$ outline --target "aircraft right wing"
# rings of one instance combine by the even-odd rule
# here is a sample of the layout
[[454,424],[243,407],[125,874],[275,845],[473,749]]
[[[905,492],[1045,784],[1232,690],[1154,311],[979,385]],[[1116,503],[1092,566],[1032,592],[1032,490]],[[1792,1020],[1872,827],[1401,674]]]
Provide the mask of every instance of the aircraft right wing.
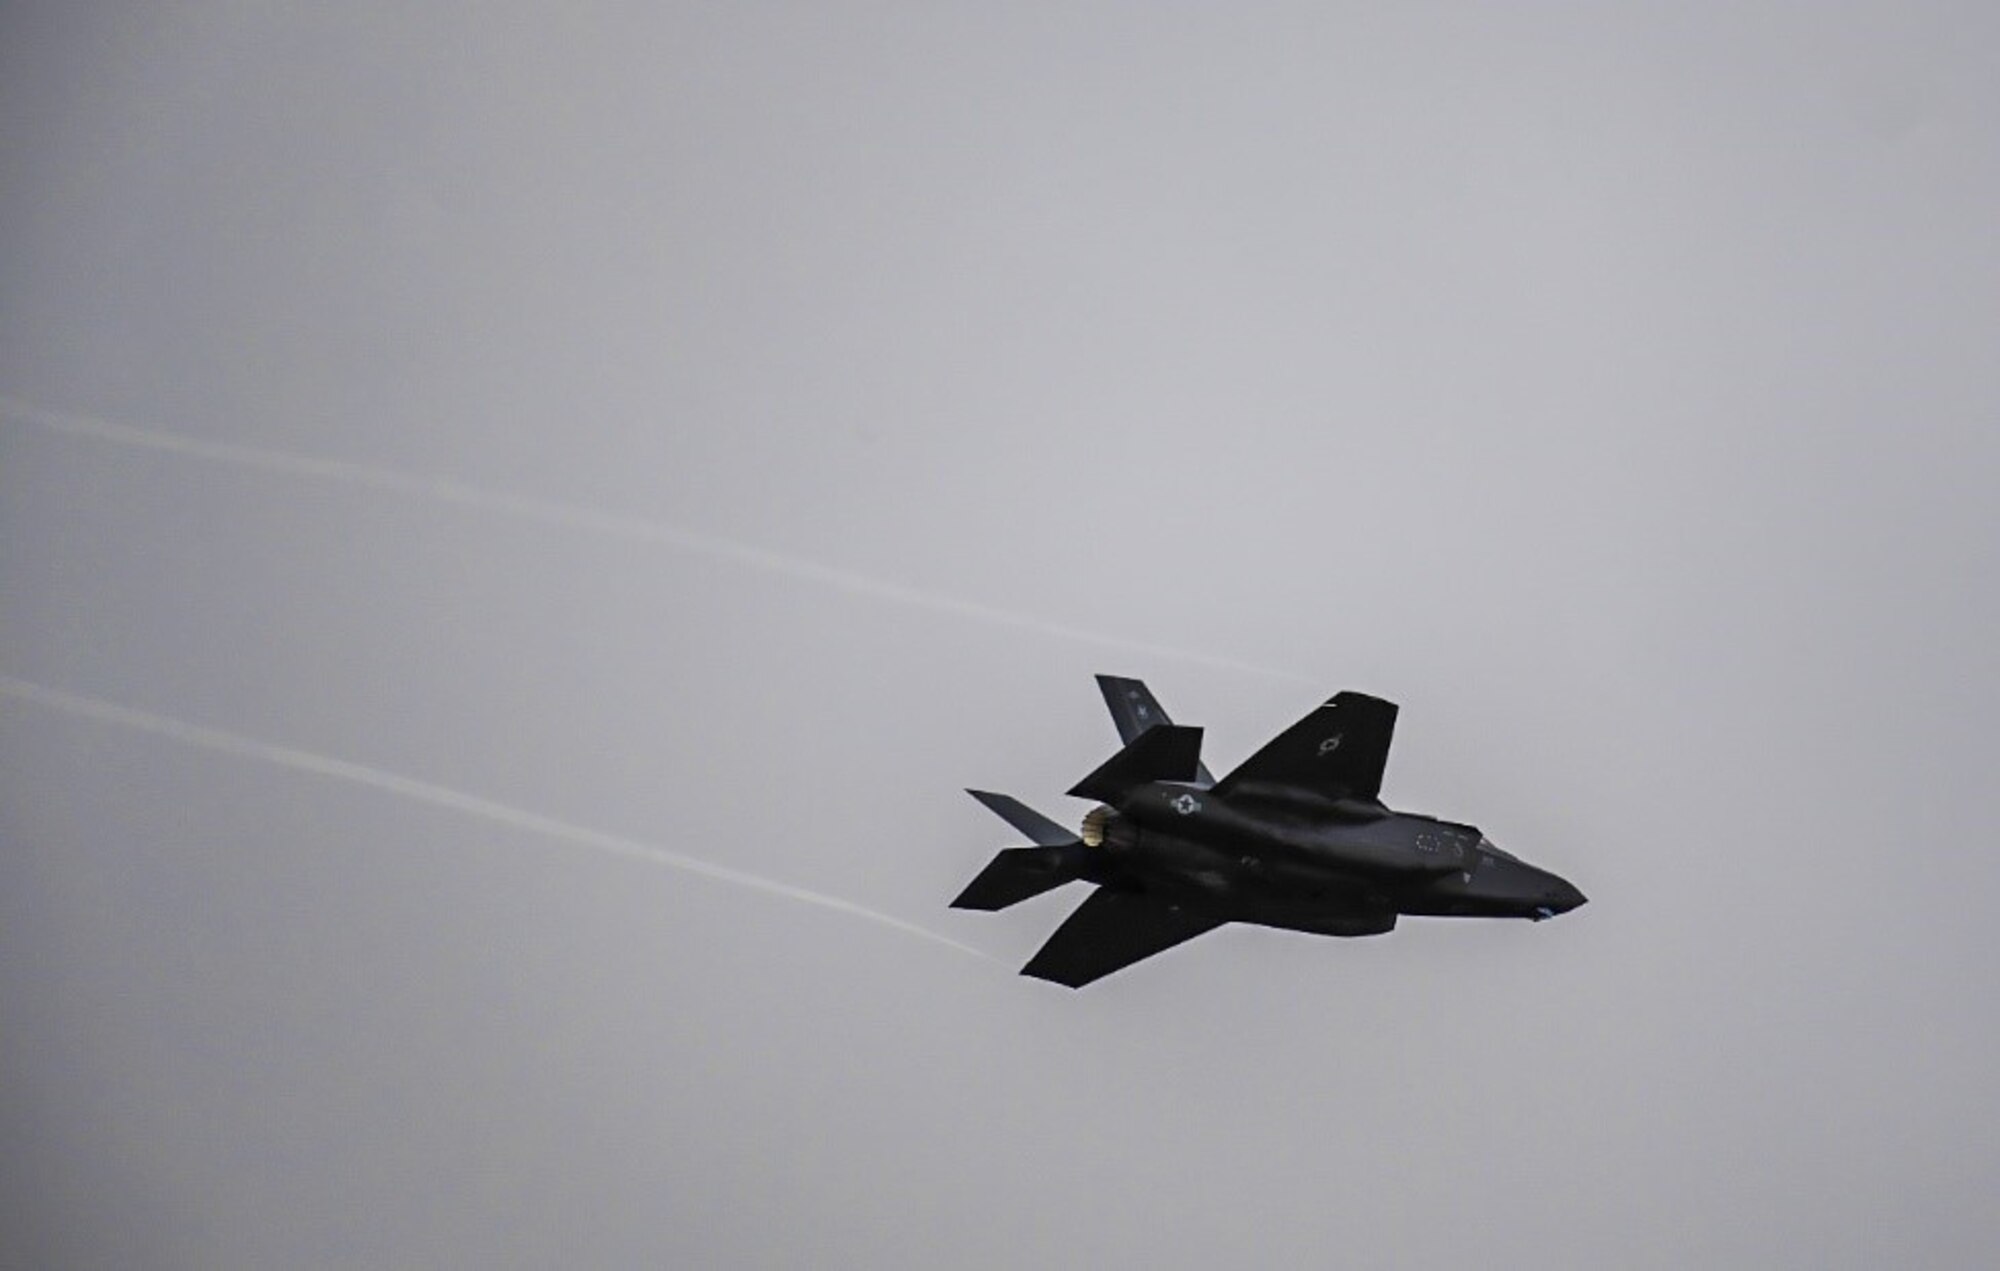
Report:
[[[1140,735],[1156,726],[1170,726],[1173,722],[1144,683],[1137,679],[1099,675],[1096,679],[1123,744],[1129,745]],[[1214,778],[1204,764],[1196,762],[1196,782],[1202,786],[1213,786]]]
[[1336,798],[1376,799],[1381,785],[1398,709],[1394,703],[1357,692],[1342,692],[1272,740],[1231,772],[1215,788],[1219,796],[1248,781],[1301,787]]
[[1221,926],[1222,919],[1149,894],[1100,887],[1058,928],[1020,973],[1076,988]]

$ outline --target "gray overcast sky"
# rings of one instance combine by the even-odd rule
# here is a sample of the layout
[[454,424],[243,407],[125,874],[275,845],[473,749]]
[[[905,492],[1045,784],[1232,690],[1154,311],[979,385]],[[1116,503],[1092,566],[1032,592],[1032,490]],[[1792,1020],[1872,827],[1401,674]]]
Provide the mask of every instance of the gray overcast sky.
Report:
[[[1991,719],[2000,708],[2000,23],[1985,4],[1629,4],[308,6],[193,3],[0,7],[0,1262],[30,1266],[1993,1266],[2000,1257]],[[979,784],[1074,819],[1063,791],[1113,749],[1090,672],[1144,675],[1223,768],[1340,687],[1403,704],[1388,800],[1465,821],[1582,885],[1593,904],[1550,925],[1414,921],[1376,941],[1227,929],[1075,995],[1013,974],[1075,897],[977,916],[944,903],[1012,834],[959,792]]]

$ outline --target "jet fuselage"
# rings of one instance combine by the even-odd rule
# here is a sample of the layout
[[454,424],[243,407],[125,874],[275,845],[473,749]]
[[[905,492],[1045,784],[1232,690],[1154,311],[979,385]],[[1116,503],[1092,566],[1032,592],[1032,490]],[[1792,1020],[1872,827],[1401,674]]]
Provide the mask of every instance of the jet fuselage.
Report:
[[1106,876],[1187,894],[1243,912],[1236,920],[1317,931],[1336,926],[1362,935],[1389,930],[1396,914],[1545,918],[1583,904],[1582,894],[1561,878],[1504,853],[1472,826],[1389,810],[1374,801],[1326,799],[1293,789],[1241,786],[1225,797],[1193,783],[1162,781],[1137,786],[1116,808],[1100,807],[1086,819],[1084,842],[1103,851]]

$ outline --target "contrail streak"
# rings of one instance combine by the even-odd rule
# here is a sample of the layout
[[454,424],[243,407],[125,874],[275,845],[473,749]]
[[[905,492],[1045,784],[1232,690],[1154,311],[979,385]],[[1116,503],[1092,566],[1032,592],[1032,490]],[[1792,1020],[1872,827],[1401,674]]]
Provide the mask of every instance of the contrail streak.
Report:
[[990,955],[910,922],[843,899],[720,865],[628,838],[578,826],[453,789],[344,760],[263,741],[0,675],[0,693],[66,714],[122,726],[216,752],[350,782],[608,854],[664,865],[719,881],[860,918],[990,962]]
[[66,435],[296,477],[350,485],[492,511],[552,525],[664,545],[819,584],[833,589],[1000,626],[1012,627],[1132,654],[1303,683],[1305,677],[1223,656],[1127,639],[863,575],[743,542],[661,522],[525,496],[487,490],[448,479],[425,477],[355,462],[195,438],[171,432],[139,428],[38,406],[0,395],[0,412],[16,421]]

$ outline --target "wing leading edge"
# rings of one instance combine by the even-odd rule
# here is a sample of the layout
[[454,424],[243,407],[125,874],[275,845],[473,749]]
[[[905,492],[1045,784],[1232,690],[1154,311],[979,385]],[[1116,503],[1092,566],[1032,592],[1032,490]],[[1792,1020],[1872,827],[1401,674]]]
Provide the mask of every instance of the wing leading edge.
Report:
[[1394,703],[1357,692],[1341,692],[1264,746],[1225,777],[1215,788],[1220,796],[1247,782],[1297,786],[1338,798],[1377,799],[1382,781],[1398,709]]

